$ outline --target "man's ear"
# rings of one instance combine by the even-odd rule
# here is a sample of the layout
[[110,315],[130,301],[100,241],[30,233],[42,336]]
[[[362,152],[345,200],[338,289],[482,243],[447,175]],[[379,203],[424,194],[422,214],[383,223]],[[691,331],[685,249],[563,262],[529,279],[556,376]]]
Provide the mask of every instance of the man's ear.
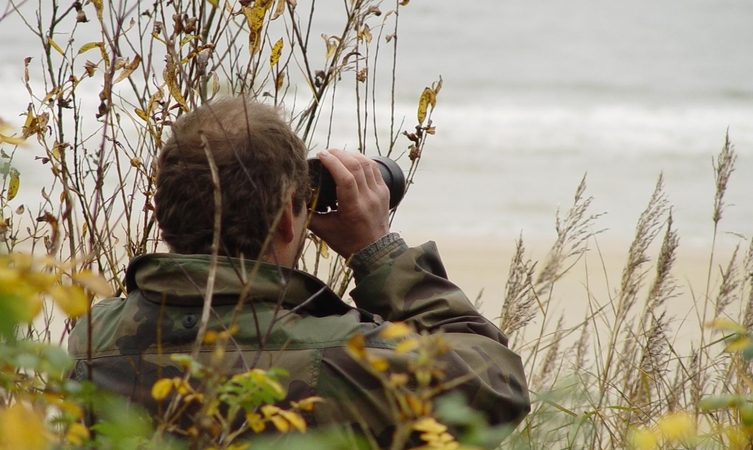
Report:
[[282,215],[276,229],[277,236],[286,243],[292,242],[295,237],[294,226],[294,221],[293,206],[292,195],[288,200],[282,213]]

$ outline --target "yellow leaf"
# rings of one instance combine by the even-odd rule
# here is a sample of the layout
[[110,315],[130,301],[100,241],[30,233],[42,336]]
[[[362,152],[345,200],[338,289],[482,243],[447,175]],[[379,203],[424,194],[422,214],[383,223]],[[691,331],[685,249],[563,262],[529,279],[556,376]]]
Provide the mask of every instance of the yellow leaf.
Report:
[[400,5],[403,6],[407,6],[410,0],[402,0],[401,2],[400,0]]
[[[13,297],[5,300],[11,303],[5,306],[13,312],[11,319],[21,323],[29,323],[38,315],[42,308],[43,302],[41,298],[37,295],[32,294],[21,297]],[[0,276],[0,280],[4,277]],[[8,287],[7,285],[2,287]]]
[[152,386],[151,393],[152,397],[156,400],[163,400],[169,395],[172,390],[173,386],[173,379],[164,378],[159,380]]
[[365,40],[369,44],[372,40],[372,34],[368,25],[369,24],[364,24],[364,25],[360,31],[358,32],[357,36],[359,40]]
[[417,113],[417,117],[419,125],[422,125],[426,118],[429,105],[433,109],[436,103],[436,99],[434,91],[430,88],[426,87],[422,93],[420,98]]
[[270,20],[274,20],[281,16],[284,12],[285,8],[286,0],[277,0],[277,4],[275,10],[272,15],[270,19]]
[[365,349],[365,338],[363,334],[359,333],[352,336],[348,341],[346,345],[346,350],[350,352],[353,357],[359,358],[363,358],[366,356]]
[[216,342],[217,338],[217,332],[214,330],[207,330],[203,339],[204,344],[213,344]]
[[400,354],[407,353],[415,349],[419,346],[419,340],[415,338],[413,339],[409,339],[402,341],[396,345],[395,349],[395,353]]
[[750,346],[752,341],[749,337],[745,336],[735,339],[729,343],[724,350],[724,352],[729,353],[737,352],[744,350]]
[[248,450],[250,444],[246,443],[232,443],[226,448],[229,450]]
[[92,62],[87,60],[84,66],[86,73],[89,77],[93,77],[97,66]]
[[686,439],[695,433],[695,422],[689,413],[682,411],[678,412],[672,413],[660,418],[657,424],[658,429],[668,441],[681,441]]
[[409,380],[409,378],[407,374],[403,373],[396,373],[390,375],[389,380],[391,384],[398,387],[401,386],[406,385]]
[[254,413],[247,413],[246,418],[252,430],[256,433],[262,432],[265,428],[265,423],[261,415]]
[[174,386],[179,394],[184,396],[189,393],[192,389],[188,382],[183,379],[175,376],[172,380]]
[[264,20],[263,20],[266,12],[266,8],[261,5],[256,5],[252,7],[243,6],[243,12],[247,20],[247,22],[251,31],[256,32],[260,31],[262,29]]
[[206,414],[209,416],[213,416],[219,413],[220,403],[220,401],[216,399],[212,399],[209,404],[209,405],[206,410]]
[[88,270],[83,270],[73,275],[74,281],[93,293],[102,296],[107,297],[113,295],[113,289],[104,277]]
[[261,31],[255,30],[251,30],[249,33],[249,52],[251,56],[255,55],[259,51],[260,47],[261,40],[260,35],[261,37]]
[[136,54],[134,57],[133,61],[123,68],[123,69],[118,76],[113,82],[114,85],[121,81],[127,78],[137,69],[141,59],[140,55]]
[[432,417],[425,417],[418,420],[414,423],[412,428],[417,431],[438,434],[444,433],[447,429],[446,426],[438,422]]
[[290,424],[294,428],[300,432],[305,434],[306,428],[306,423],[304,419],[298,414],[294,412],[285,410],[281,410],[280,415],[286,419]]
[[54,97],[59,97],[60,92],[60,88],[56,86],[49,92],[48,92],[42,100],[41,103],[48,103]]
[[156,92],[150,97],[147,109],[147,112],[150,113],[153,111],[155,106],[159,104],[159,102],[163,100],[164,96],[162,88],[158,88]]
[[637,450],[653,450],[658,448],[659,442],[658,438],[654,432],[644,427],[642,427],[632,431],[629,436],[629,440],[632,447]]
[[304,399],[298,402],[291,402],[294,406],[304,411],[312,411],[314,408],[316,403],[324,402],[324,399],[320,397],[316,396],[312,396]]
[[319,252],[323,259],[328,259],[329,257],[328,245],[323,240],[319,240]]
[[727,319],[714,319],[714,320],[705,324],[706,327],[715,329],[719,331],[726,331],[741,334],[747,333],[746,328],[739,324],[731,320]]
[[203,403],[204,399],[204,395],[199,393],[192,393],[188,395],[187,394],[184,398],[184,403],[189,403],[195,400],[196,401],[200,403]]
[[271,52],[270,57],[270,66],[274,66],[278,64],[281,54],[283,47],[283,40],[281,37],[274,45]]
[[[32,127],[36,120],[36,118],[32,109],[32,105],[30,103],[27,109],[25,122],[23,126],[23,129],[28,129]],[[27,136],[33,134],[33,131],[27,134],[26,132],[23,134]]]
[[[285,393],[283,387],[276,381],[271,378],[268,377],[266,373],[265,373],[263,377],[259,381],[264,383],[275,391],[278,395],[283,396],[284,396]],[[258,369],[253,369],[256,370]]]
[[280,408],[274,405],[270,405],[268,404],[263,406],[262,405],[261,410],[263,414],[266,418],[269,418],[279,413],[280,409]]
[[392,322],[380,333],[380,337],[384,339],[396,339],[404,337],[413,332],[410,326],[404,322]]
[[102,21],[103,13],[103,1],[101,0],[91,0],[91,3],[94,4],[96,11],[97,16],[100,21]]
[[76,422],[71,424],[66,434],[65,439],[69,442],[75,445],[81,445],[84,440],[88,440],[90,438],[90,434],[88,428],[80,423]]
[[732,426],[724,429],[724,433],[728,439],[730,443],[729,448],[734,449],[743,449],[748,447],[749,442],[747,433],[745,431],[745,427],[739,426]]
[[284,81],[285,77],[285,73],[284,72],[280,72],[277,76],[276,80],[275,85],[276,90],[278,91],[282,88]]
[[51,47],[52,47],[59,53],[64,56],[65,56],[64,52],[63,51],[53,39],[48,37],[48,41]]
[[10,175],[10,179],[8,183],[7,197],[7,201],[9,201],[16,197],[19,189],[20,183],[20,173],[15,169],[11,169],[9,175]]
[[25,142],[26,139],[22,137],[8,136],[1,133],[0,134],[0,143],[7,143],[11,145],[20,145]]
[[43,450],[48,448],[51,442],[51,437],[45,427],[43,417],[20,403],[16,403],[9,408],[0,409],[0,446],[5,449]]
[[219,92],[220,88],[220,84],[219,77],[216,72],[212,72],[212,97],[213,97]]
[[89,305],[88,297],[81,286],[75,285],[66,286],[58,285],[50,289],[49,293],[55,302],[69,317],[76,318],[86,313]]
[[[405,399],[411,412],[416,416],[421,416],[427,413],[431,408],[429,404],[425,403],[414,394],[407,394]],[[418,431],[430,431],[427,429],[415,429]],[[444,431],[443,429],[439,432]]]
[[169,90],[170,94],[181,107],[185,111],[189,111],[185,100],[177,83],[176,69],[173,62],[168,61],[168,63],[163,73],[163,78],[167,85]]
[[56,406],[60,407],[60,409],[65,411],[74,417],[78,419],[83,417],[84,412],[81,406],[77,405],[77,404],[70,401],[63,401],[61,400]]
[[321,35],[325,42],[326,48],[326,56],[325,54],[326,60],[330,58],[334,55],[337,48],[340,42],[340,38],[336,36],[329,37],[325,34]]
[[214,8],[218,8],[219,7],[218,0],[207,0]]
[[147,122],[149,121],[149,118],[146,112],[141,109],[137,108],[134,111],[138,117]]
[[90,42],[80,46],[82,47],[78,50],[78,54],[81,54],[98,47],[103,46],[102,42]]
[[369,363],[374,370],[381,373],[387,371],[389,368],[389,364],[387,360],[383,358],[375,357],[369,358]]
[[276,415],[271,417],[270,418],[271,421],[278,430],[279,431],[283,433],[284,433],[290,430],[290,425],[288,421],[279,415]]

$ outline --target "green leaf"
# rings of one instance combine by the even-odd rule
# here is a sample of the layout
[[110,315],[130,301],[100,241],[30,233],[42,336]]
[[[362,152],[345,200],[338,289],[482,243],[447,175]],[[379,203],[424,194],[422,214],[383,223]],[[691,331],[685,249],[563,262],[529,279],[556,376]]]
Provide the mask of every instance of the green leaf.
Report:
[[741,420],[744,425],[749,426],[753,425],[753,404],[747,403],[739,407],[739,412]]
[[706,397],[700,400],[699,405],[702,411],[712,411],[741,405],[746,403],[746,399],[744,397],[737,395],[731,395],[723,395],[711,397]]
[[50,375],[57,376],[62,376],[66,374],[73,365],[73,360],[66,350],[60,347],[51,345],[45,345],[41,350],[41,356],[44,362],[44,367],[45,371],[50,373]]
[[742,351],[742,355],[744,359],[749,360],[753,359],[753,345],[749,345]]

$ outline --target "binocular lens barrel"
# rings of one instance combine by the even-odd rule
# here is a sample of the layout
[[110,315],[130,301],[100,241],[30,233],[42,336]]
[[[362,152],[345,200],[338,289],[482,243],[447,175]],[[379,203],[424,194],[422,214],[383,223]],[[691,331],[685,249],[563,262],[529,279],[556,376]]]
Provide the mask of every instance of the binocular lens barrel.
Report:
[[[310,182],[311,188],[319,192],[314,194],[316,198],[316,203],[312,208],[318,212],[325,212],[337,210],[337,201],[336,184],[330,172],[324,167],[317,157],[308,159],[308,163]],[[395,208],[400,202],[404,196],[406,184],[405,176],[397,163],[389,158],[380,156],[370,158],[376,162],[385,183],[388,186],[390,194],[390,209]]]

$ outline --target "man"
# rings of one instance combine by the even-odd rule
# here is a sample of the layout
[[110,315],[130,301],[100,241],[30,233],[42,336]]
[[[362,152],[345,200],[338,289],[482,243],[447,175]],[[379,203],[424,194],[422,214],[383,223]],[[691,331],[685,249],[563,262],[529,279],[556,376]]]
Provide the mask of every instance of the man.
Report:
[[[318,156],[336,181],[339,204],[336,212],[309,215],[306,206],[310,193],[305,146],[272,108],[238,96],[204,105],[178,119],[159,157],[155,199],[156,215],[164,240],[173,253],[141,255],[130,262],[126,276],[127,298],[102,301],[92,307],[91,331],[83,319],[73,330],[68,347],[76,360],[75,377],[125,395],[159,415],[162,406],[150,396],[152,384],[161,377],[181,376],[182,370],[167,355],[193,351],[210,273],[214,275],[210,329],[220,331],[228,326],[238,301],[243,302],[236,331],[223,359],[223,368],[233,374],[254,368],[282,367],[288,371],[286,402],[316,395],[325,398],[307,419],[311,425],[353,424],[385,445],[390,441],[395,421],[383,386],[348,354],[344,346],[355,333],[364,333],[367,348],[398,364],[402,357],[389,350],[396,344],[379,336],[391,322],[407,322],[419,332],[441,333],[453,350],[444,357],[447,380],[456,380],[453,389],[464,394],[471,407],[483,412],[491,424],[517,424],[529,410],[529,400],[520,358],[506,347],[506,336],[477,312],[460,289],[449,282],[433,242],[409,249],[399,235],[389,232],[389,193],[374,162],[362,155],[333,150],[319,152]],[[348,306],[319,279],[295,269],[308,228],[348,261],[357,283],[351,294],[356,307]],[[213,347],[206,343],[198,358],[206,362]],[[218,242],[219,262],[212,266],[213,242]],[[91,339],[92,357],[87,356],[87,339]]]

